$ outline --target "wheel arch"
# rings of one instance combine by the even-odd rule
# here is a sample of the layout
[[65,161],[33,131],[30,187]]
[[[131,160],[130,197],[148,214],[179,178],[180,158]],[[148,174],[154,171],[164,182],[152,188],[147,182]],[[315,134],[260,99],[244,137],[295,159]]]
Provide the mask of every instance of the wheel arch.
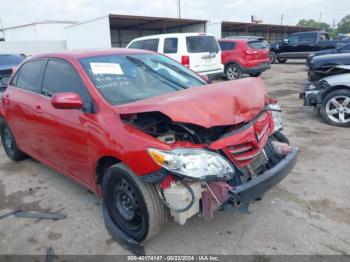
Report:
[[335,91],[342,90],[342,89],[349,90],[350,92],[350,86],[342,85],[336,85],[332,87],[326,90],[324,90],[326,91],[322,93],[322,102],[326,96]]
[[105,169],[106,170],[113,165],[123,162],[120,159],[114,156],[110,155],[106,155],[101,157],[96,161],[95,176],[95,181],[97,185],[101,185],[103,180],[103,177],[105,173]]

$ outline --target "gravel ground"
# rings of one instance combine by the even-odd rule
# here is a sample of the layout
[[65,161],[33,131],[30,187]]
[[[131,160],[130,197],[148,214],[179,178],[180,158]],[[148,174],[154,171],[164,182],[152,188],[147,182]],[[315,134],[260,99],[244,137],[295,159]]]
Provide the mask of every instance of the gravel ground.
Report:
[[[350,160],[350,134],[349,129],[333,127],[322,122],[312,108],[303,107],[298,95],[302,87],[306,85],[306,68],[302,63],[296,62],[282,65],[273,65],[271,69],[262,76],[271,95],[279,99],[283,111],[285,131],[293,145],[299,146],[301,153],[296,167],[291,174],[276,187],[266,194],[263,200],[252,204],[248,215],[239,215],[226,211],[217,212],[213,221],[208,222],[199,217],[191,218],[183,227],[171,222],[166,230],[146,243],[146,254],[153,254],[274,254],[350,254]],[[0,153],[0,215],[11,209],[20,207],[27,210],[61,211],[67,215],[67,219],[56,221],[26,219],[12,216],[0,221],[0,254],[45,254],[47,246],[52,246],[57,254],[129,254],[129,252],[113,241],[105,229],[101,213],[101,201],[82,187],[47,167],[31,159],[16,163],[9,161],[1,148]]]

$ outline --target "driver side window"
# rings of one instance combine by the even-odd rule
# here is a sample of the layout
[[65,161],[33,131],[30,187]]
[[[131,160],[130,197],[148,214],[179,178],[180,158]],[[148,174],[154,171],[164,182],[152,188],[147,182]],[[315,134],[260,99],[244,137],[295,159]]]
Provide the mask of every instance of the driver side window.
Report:
[[50,97],[57,93],[66,92],[72,92],[80,95],[84,103],[84,108],[91,105],[91,99],[81,79],[72,66],[66,62],[57,60],[49,60],[46,67],[43,81],[42,90],[42,94],[46,96]]

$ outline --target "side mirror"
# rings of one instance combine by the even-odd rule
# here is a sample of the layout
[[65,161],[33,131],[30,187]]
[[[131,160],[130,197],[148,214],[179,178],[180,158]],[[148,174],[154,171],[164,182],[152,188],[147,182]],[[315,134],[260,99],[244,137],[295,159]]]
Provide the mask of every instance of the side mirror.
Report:
[[65,92],[63,93],[58,93],[53,95],[51,99],[51,103],[54,108],[59,109],[82,109],[83,107],[83,102],[81,98],[78,94],[70,92]]

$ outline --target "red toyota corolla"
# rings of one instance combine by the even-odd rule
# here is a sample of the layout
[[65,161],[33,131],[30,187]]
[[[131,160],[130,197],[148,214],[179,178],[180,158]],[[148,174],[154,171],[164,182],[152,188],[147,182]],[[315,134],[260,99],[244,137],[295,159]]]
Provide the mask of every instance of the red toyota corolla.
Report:
[[222,82],[209,85],[199,76],[173,60],[162,55],[142,50],[119,49],[89,52],[71,52],[33,56],[23,62],[15,72],[2,96],[0,107],[2,143],[9,158],[16,161],[28,156],[37,159],[76,181],[103,198],[103,214],[107,228],[115,239],[137,244],[159,233],[166,223],[169,213],[177,223],[184,224],[187,219],[200,212],[208,219],[212,217],[215,210],[225,207],[246,211],[250,202],[261,198],[265,192],[285,177],[295,165],[299,149],[290,147],[287,139],[281,132],[280,110],[275,100],[268,97],[263,81],[259,78],[248,78],[232,82]]

